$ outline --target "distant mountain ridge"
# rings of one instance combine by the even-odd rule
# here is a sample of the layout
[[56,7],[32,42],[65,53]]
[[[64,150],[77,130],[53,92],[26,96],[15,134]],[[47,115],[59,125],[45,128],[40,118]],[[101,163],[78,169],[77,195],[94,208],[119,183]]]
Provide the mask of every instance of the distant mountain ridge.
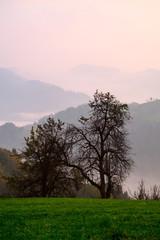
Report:
[[90,74],[95,75],[102,76],[107,77],[105,76],[113,75],[121,73],[121,71],[119,69],[115,68],[108,67],[104,66],[100,66],[85,64],[81,64],[71,69],[70,71],[76,74],[85,75],[92,75]]
[[84,103],[89,102],[87,101],[91,98],[87,95],[82,93],[70,91],[65,91],[61,88],[52,84],[48,84],[37,80],[28,80],[24,78],[17,75],[11,71],[7,69],[0,68],[0,87],[1,91],[0,98],[0,113],[1,111],[0,121],[7,121],[5,120],[14,121],[23,119],[22,114],[36,114],[44,112],[48,112],[53,113],[67,108],[71,106],[77,106]]
[[[65,75],[65,79],[67,79],[69,86],[73,86],[72,89],[80,89],[83,93],[87,89],[88,94],[92,96],[96,89],[103,92],[110,92],[118,98],[122,102],[133,103],[131,102],[136,102],[140,103],[144,102],[151,97],[155,99],[160,99],[160,93],[159,91],[160,87],[160,70],[154,69],[149,69],[141,71],[133,72],[129,72],[121,71],[117,68],[113,68],[99,65],[81,64],[76,66],[69,71],[68,75]],[[79,83],[83,82],[81,81],[85,82],[85,85]],[[65,83],[63,80],[63,86]],[[75,79],[75,81],[72,80]]]
[[[160,85],[160,70],[156,69],[150,69],[134,72],[127,72],[120,70],[117,68],[100,65],[96,65],[83,63],[74,67],[70,69],[59,72],[54,72],[47,75],[46,73],[48,81],[53,82],[53,78],[56,85],[68,90],[84,92],[91,96],[95,93],[96,89],[103,92],[111,92],[118,99],[122,102],[130,103],[135,102],[142,103],[151,98],[156,99],[160,99],[160,91],[159,93]],[[21,74],[24,76],[28,77],[27,73],[22,74],[22,72],[17,70],[13,70]],[[45,81],[45,76],[39,76],[39,80]],[[37,76],[34,72],[32,76]]]

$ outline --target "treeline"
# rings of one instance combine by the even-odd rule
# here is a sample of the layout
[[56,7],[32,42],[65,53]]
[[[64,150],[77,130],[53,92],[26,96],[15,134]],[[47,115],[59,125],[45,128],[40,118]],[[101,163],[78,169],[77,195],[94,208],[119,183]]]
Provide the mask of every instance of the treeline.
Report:
[[[18,190],[18,192],[11,186],[15,184],[14,183],[10,184],[10,188],[5,179],[5,178],[13,176],[13,173],[16,174],[20,164],[24,165],[24,161],[22,161],[17,153],[16,149],[12,149],[12,151],[0,148],[0,198],[5,197],[23,197],[27,196],[27,191],[21,192],[21,189]],[[133,192],[129,190],[128,192],[123,190],[122,186],[117,186],[117,187],[114,191],[115,193],[113,197],[119,199],[125,199],[148,200],[160,200],[160,186],[156,185],[156,184],[150,187],[151,188],[146,188],[144,179],[141,179],[138,184],[137,188],[138,189]],[[78,177],[76,173],[74,173],[75,177],[72,181],[74,182],[68,187],[72,189],[72,190],[66,194],[66,192],[54,194],[52,193],[52,197],[66,197],[87,198],[100,198],[100,196],[99,192],[95,187],[90,184],[87,184],[84,180],[84,179],[79,176]],[[9,178],[10,180],[13,178]],[[24,186],[24,190],[26,190],[25,188]]]
[[146,188],[144,179],[141,179],[138,186],[136,191],[134,191],[133,195],[130,191],[130,193],[131,198],[138,200],[160,200],[160,184],[159,186],[155,184],[156,185],[151,186],[150,188]]
[[[34,191],[31,193],[30,189],[26,188],[27,183],[25,178],[25,185],[23,185],[24,181],[20,183],[19,173],[20,175],[21,169],[21,168],[25,168],[25,162],[21,159],[19,154],[17,153],[16,149],[12,149],[12,151],[0,148],[0,198],[9,197],[28,197],[39,196]],[[90,184],[87,184],[83,178],[75,172],[72,172],[72,178],[70,178],[70,181],[66,181],[70,184],[68,185],[66,184],[56,192],[55,191],[51,193],[51,197],[66,197],[87,198],[100,198],[100,196],[99,192],[95,187]],[[114,197],[120,199],[128,199],[130,198],[127,191],[123,191],[122,186],[117,186]],[[17,184],[16,179],[18,180],[19,177],[19,184]],[[67,188],[63,192],[64,187]],[[30,184],[33,186],[33,183]],[[28,176],[29,178],[32,176]],[[65,180],[65,178],[62,179]]]

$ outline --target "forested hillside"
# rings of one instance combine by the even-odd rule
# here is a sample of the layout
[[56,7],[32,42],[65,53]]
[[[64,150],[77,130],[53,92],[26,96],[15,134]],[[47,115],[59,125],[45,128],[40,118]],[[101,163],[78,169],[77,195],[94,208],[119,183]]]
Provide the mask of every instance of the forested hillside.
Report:
[[128,127],[129,131],[129,138],[132,145],[134,155],[133,156],[136,162],[136,167],[135,171],[138,176],[142,176],[146,178],[151,180],[152,183],[160,184],[160,177],[159,173],[160,165],[160,100],[156,100],[142,104],[134,104],[130,105],[130,109],[132,117],[133,118],[131,122]]
[[12,123],[5,123],[4,125],[0,126],[0,146],[1,148],[5,148],[11,150],[13,149],[11,148],[16,148],[17,150],[17,151],[23,147],[24,143],[24,137],[29,135],[31,127],[32,126],[18,127],[16,126]]
[[11,152],[5,149],[0,148],[0,195],[4,193],[7,193],[8,191],[7,185],[5,184],[5,180],[2,179],[2,176],[10,176],[10,174],[12,174],[17,168],[17,163],[15,158],[11,156],[12,154]]

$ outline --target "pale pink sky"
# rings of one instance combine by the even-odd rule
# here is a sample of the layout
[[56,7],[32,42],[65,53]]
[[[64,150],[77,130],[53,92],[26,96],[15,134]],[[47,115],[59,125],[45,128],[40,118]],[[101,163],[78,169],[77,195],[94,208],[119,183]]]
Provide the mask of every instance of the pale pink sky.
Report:
[[66,70],[83,63],[119,68],[123,71],[138,71],[148,69],[146,68],[160,69],[160,0],[0,0],[0,67],[15,67],[20,70],[30,72],[36,76],[50,77],[58,72]]

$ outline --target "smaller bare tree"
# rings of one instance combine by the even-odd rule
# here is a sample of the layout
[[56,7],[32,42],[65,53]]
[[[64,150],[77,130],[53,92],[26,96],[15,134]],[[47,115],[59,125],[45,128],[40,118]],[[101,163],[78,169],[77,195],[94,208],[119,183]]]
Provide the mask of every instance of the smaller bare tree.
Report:
[[154,186],[150,188],[150,200],[160,200],[160,186],[154,185]]
[[134,193],[132,197],[135,199],[140,200],[146,200],[147,197],[148,199],[148,194],[146,192],[145,184],[143,183],[145,183],[144,179],[141,179],[138,186],[136,191],[134,191]]
[[144,179],[141,179],[138,186],[136,191],[134,191],[134,194],[130,194],[132,198],[139,200],[160,200],[160,186],[156,185],[153,185],[149,190],[145,188],[145,183]]

